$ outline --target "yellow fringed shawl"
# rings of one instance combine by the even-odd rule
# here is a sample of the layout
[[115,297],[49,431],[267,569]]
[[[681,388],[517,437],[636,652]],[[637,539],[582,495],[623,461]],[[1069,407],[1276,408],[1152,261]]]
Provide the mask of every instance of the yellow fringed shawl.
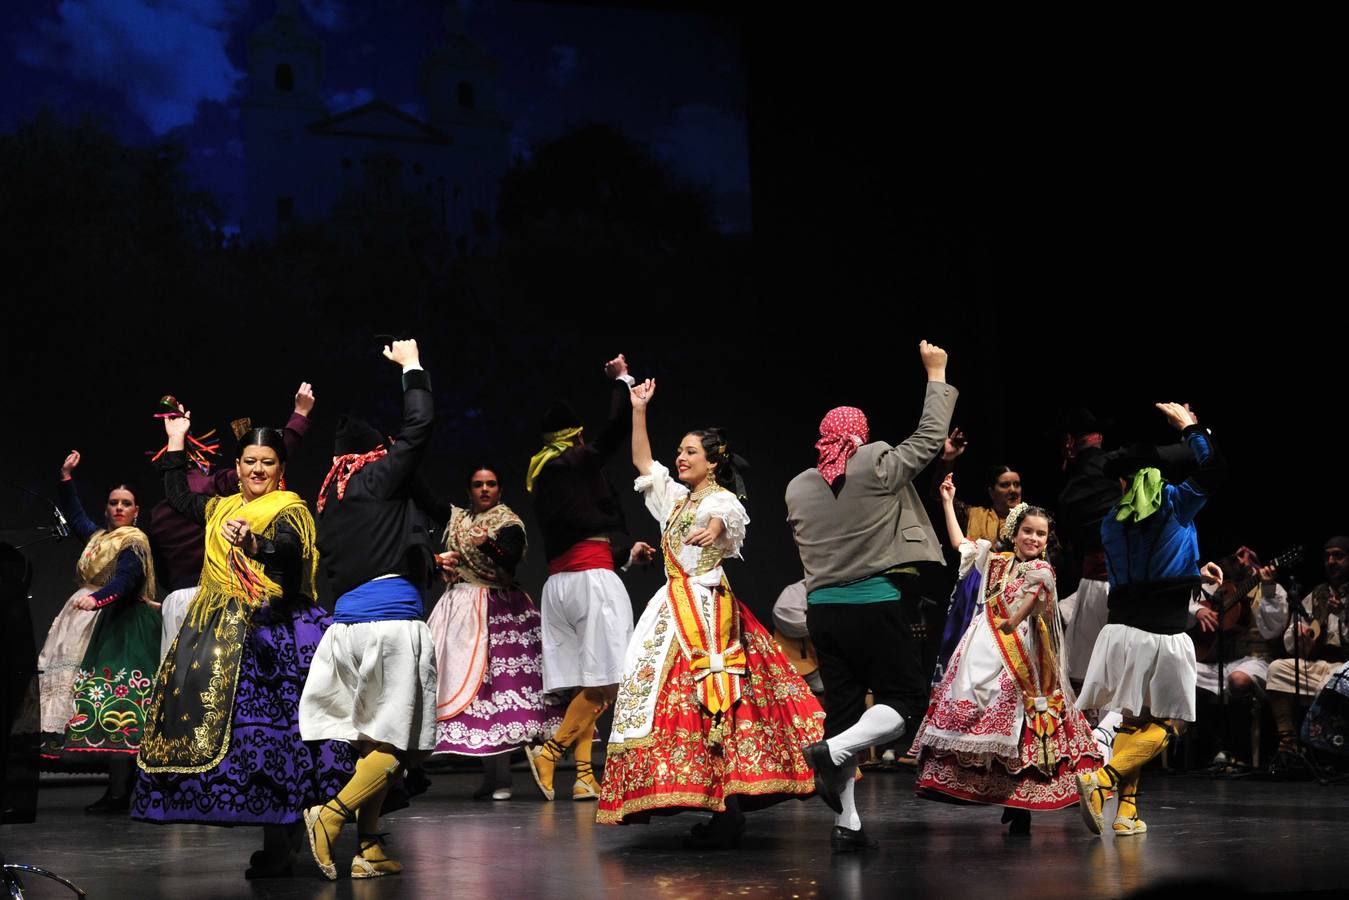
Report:
[[132,526],[123,526],[112,530],[102,529],[91,536],[77,563],[77,574],[82,584],[98,588],[105,586],[115,573],[117,557],[126,549],[131,549],[141,564],[144,572],[139,598],[143,601],[154,601],[156,594],[156,583],[151,551],[147,536],[139,528]]
[[301,541],[302,560],[300,593],[313,599],[318,557],[315,542],[315,524],[304,500],[294,492],[277,490],[245,503],[241,494],[211,498],[206,507],[206,543],[200,587],[189,609],[188,620],[195,628],[202,628],[216,611],[236,603],[244,613],[268,601],[282,596],[283,588],[267,576],[261,562],[251,558],[225,540],[222,530],[224,523],[237,517],[245,519],[251,531],[259,537],[270,540],[275,538],[278,524],[283,521],[290,525]]

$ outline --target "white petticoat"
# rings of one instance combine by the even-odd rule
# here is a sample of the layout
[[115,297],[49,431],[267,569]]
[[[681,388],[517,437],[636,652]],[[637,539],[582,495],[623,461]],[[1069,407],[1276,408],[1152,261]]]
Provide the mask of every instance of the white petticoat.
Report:
[[624,656],[633,631],[632,606],[622,582],[611,569],[592,569],[579,572],[567,572],[550,575],[544,585],[540,599],[543,681],[543,690],[547,695],[579,687],[599,687],[618,684],[622,677]]
[[1060,600],[1059,607],[1064,627],[1064,637],[1067,648],[1069,677],[1076,681],[1085,677],[1097,638],[1107,622],[1109,585],[1107,581],[1083,578],[1079,583],[1076,592]]
[[170,592],[163,601],[161,607],[162,624],[161,641],[161,660],[166,657],[187,616],[189,607],[198,590],[198,585]]
[[426,623],[417,619],[350,624],[335,623],[326,630],[315,654],[300,702],[299,715],[301,736],[304,741],[326,740],[369,741],[388,744],[400,750],[434,750],[437,682],[433,637]]
[[1174,718],[1189,722],[1195,721],[1196,662],[1193,644],[1188,634],[1159,635],[1121,624],[1108,624],[1100,631],[1077,703],[1079,709],[1116,710],[1131,716],[1142,715],[1144,708],[1155,718]]

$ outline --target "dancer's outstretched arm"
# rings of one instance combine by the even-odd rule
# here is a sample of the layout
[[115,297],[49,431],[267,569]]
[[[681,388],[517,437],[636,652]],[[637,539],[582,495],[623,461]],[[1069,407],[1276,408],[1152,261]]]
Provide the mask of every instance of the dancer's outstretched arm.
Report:
[[958,548],[966,540],[959,522],[955,507],[955,488],[952,475],[948,473],[939,488],[949,539],[953,548]]
[[641,476],[650,475],[653,460],[646,424],[646,408],[654,394],[656,383],[654,379],[648,379],[642,383],[631,388],[630,395],[632,410],[632,461]]

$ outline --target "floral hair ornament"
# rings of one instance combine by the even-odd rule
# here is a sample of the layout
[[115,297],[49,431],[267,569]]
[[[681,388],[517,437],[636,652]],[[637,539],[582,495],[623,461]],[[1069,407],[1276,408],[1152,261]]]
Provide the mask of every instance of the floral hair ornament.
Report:
[[[204,475],[210,472],[211,461],[208,457],[218,456],[219,450],[219,439],[212,440],[216,429],[212,429],[198,438],[190,432],[186,434],[185,449],[189,460],[199,468]],[[159,419],[175,419],[183,417],[186,408],[171,395],[164,395],[158,403],[166,410],[156,413],[152,417]],[[152,457],[152,462],[156,461],[168,450],[167,443],[157,451],[146,451],[146,455]]]
[[1004,541],[1011,542],[1021,522],[1029,508],[1029,504],[1023,501],[1010,509],[998,536]]

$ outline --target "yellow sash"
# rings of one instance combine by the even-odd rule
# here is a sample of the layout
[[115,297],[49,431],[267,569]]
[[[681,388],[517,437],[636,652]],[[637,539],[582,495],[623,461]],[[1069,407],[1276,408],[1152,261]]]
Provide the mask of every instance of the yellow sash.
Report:
[[[1021,692],[1028,725],[1037,737],[1046,738],[1054,734],[1063,718],[1065,700],[1061,688],[1054,683],[1050,674],[1058,671],[1048,627],[1042,616],[1034,615],[1029,620],[1035,633],[1034,650],[1028,650],[1017,632],[1003,633],[999,626],[1011,616],[1010,602],[1020,590],[1022,579],[1016,575],[1018,564],[1011,554],[996,554],[991,561],[985,595],[985,614],[1008,671],[1015,679]],[[1022,602],[1035,603],[1039,601],[1039,590],[1034,594]]]
[[668,584],[668,593],[678,642],[694,673],[700,704],[715,716],[729,711],[742,696],[741,678],[747,674],[747,659],[740,641],[740,625],[737,602],[723,573],[719,586],[712,590],[712,623],[705,622],[687,575],[677,561],[678,546],[672,545],[672,532],[668,528],[662,539]]

